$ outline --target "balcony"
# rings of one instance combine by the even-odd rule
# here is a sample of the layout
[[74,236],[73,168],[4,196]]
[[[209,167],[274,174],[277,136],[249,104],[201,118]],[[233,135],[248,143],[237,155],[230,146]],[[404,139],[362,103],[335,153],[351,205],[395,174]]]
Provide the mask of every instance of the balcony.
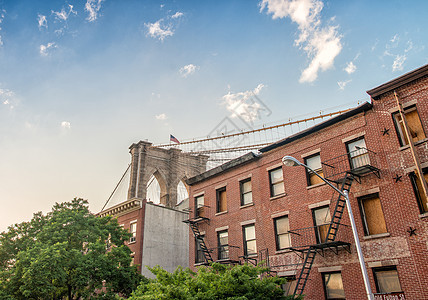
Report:
[[218,247],[210,249],[211,254],[214,259],[214,261],[218,263],[231,264],[240,264],[240,247],[231,245],[223,245]]
[[361,176],[370,173],[374,173],[380,179],[380,172],[377,161],[377,156],[375,152],[363,147],[356,147],[356,150],[347,153],[336,157],[326,161],[322,162],[323,170],[325,178],[329,180],[334,182],[338,182],[342,180],[347,174],[351,174],[358,180]]
[[350,245],[353,240],[353,237],[350,225],[340,224],[334,241],[327,241],[326,238],[328,230],[330,223],[322,225],[309,227],[297,229],[289,230],[290,248],[288,249],[298,252],[302,252],[306,251],[311,247],[317,250],[318,253],[322,255],[324,254],[324,250],[331,250],[337,254],[339,248],[343,248],[349,252],[350,250]]

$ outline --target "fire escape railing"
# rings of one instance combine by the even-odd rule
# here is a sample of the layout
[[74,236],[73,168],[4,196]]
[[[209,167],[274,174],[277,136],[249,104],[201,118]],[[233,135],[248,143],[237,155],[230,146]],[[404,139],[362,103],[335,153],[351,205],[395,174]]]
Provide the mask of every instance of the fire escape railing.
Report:
[[358,180],[360,176],[369,173],[373,173],[378,177],[380,177],[380,171],[378,167],[377,158],[376,152],[370,150],[362,147],[359,147],[355,150],[347,153],[328,160],[322,162],[323,170],[325,178],[331,181],[338,182],[346,176],[346,174],[350,174],[354,176],[354,179]]

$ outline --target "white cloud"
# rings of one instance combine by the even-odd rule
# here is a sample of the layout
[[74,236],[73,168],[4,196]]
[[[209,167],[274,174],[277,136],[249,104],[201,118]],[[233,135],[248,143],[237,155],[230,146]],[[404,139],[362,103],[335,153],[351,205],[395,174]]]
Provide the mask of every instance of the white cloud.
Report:
[[48,28],[47,21],[47,20],[46,16],[38,14],[38,26],[40,30],[43,27]]
[[403,51],[407,53],[408,52],[413,49],[413,44],[411,40],[410,40],[407,42],[407,46],[405,50]]
[[250,100],[254,95],[258,95],[264,86],[263,84],[259,84],[254,90],[250,90],[242,92],[234,93],[229,92],[222,97],[223,103],[228,111],[232,112],[232,117],[240,117],[249,122],[253,121],[259,118],[259,112],[261,108],[260,103]]
[[87,0],[86,4],[85,5],[85,9],[89,14],[86,20],[87,20],[90,22],[94,22],[98,17],[99,12],[101,8],[101,3],[102,5],[103,0]]
[[199,66],[196,66],[192,64],[190,64],[180,68],[180,70],[179,71],[182,77],[186,78],[188,76],[195,73],[199,68]]
[[62,121],[60,126],[62,127],[60,128],[67,129],[71,129],[71,123],[67,121]]
[[51,43],[49,43],[45,45],[40,45],[40,55],[45,56],[47,56],[48,55],[50,50],[58,47],[57,46],[54,42]]
[[340,90],[344,90],[346,85],[352,81],[353,80],[348,80],[346,81],[341,81],[337,82],[338,85]]
[[396,55],[396,56],[393,62],[392,69],[393,72],[398,70],[402,71],[403,69],[404,62],[406,61],[407,57],[406,55]]
[[180,17],[184,15],[182,12],[178,12],[178,11],[173,15],[170,17],[173,19],[175,19]]
[[167,118],[166,114],[165,113],[161,113],[161,114],[155,116],[156,119],[159,120],[166,120]]
[[[65,21],[69,18],[70,14],[74,14],[77,15],[77,12],[73,10],[73,5],[68,5],[69,7],[68,13],[63,7],[59,12],[52,11],[52,15],[53,13],[56,19],[61,21]],[[39,22],[40,24],[40,21]]]
[[2,28],[1,25],[5,16],[6,12],[6,10],[2,9],[0,11],[0,46],[4,45],[3,44],[3,42],[1,32]]
[[154,23],[145,23],[145,25],[148,29],[148,35],[153,38],[156,38],[162,41],[168,36],[172,36],[174,33],[173,29],[168,25],[163,25],[163,19],[161,19]]
[[355,72],[357,68],[353,62],[351,62],[353,61],[349,62],[344,70],[349,74],[351,74]]
[[399,40],[399,36],[400,35],[396,34],[391,38],[390,42],[393,43],[400,41]]
[[[304,49],[308,57],[311,61],[306,69],[302,73],[299,82],[313,82],[317,78],[319,71],[324,71],[333,67],[335,57],[342,51],[341,36],[338,32],[338,26],[333,26],[321,27],[320,14],[324,5],[322,1],[318,0],[263,0],[259,3],[261,12],[266,9],[268,14],[272,14],[273,19],[290,17],[293,22],[297,23],[299,31],[299,36],[295,41],[295,45]],[[334,20],[334,17],[329,20]]]
[[12,91],[8,89],[4,89],[0,88],[0,102],[7,107],[12,110],[15,106],[17,102],[15,93]]

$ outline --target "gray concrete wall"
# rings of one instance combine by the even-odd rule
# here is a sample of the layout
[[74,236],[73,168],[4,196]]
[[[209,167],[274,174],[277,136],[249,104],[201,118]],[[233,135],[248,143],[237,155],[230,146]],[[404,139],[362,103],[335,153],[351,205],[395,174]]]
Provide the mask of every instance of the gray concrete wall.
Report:
[[188,215],[183,212],[153,204],[147,202],[146,207],[143,241],[142,262],[142,274],[147,277],[154,278],[153,274],[145,266],[154,266],[159,265],[169,272],[174,271],[179,265],[183,267],[188,267],[189,255],[189,230],[188,225],[182,221],[188,219]]

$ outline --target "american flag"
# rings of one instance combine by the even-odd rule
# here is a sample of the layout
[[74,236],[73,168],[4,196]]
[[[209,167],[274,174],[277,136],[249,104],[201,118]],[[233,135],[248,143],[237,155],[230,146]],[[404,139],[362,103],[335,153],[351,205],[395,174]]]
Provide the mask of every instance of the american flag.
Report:
[[180,144],[180,143],[177,138],[176,138],[172,135],[170,133],[170,141],[174,142],[178,144]]

